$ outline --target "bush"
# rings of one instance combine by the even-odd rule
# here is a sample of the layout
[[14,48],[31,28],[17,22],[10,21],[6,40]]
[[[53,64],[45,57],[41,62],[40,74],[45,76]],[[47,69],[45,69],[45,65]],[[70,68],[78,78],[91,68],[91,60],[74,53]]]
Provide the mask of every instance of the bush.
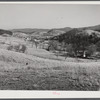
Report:
[[19,52],[19,46],[21,45],[15,45],[13,49],[15,50],[13,51]]
[[92,56],[96,51],[97,50],[97,46],[93,44],[87,47],[87,54],[88,56]]
[[26,45],[22,44],[18,44],[20,45],[11,46],[13,45],[8,46],[7,50],[13,50],[13,51],[25,53],[26,49],[27,49]]
[[60,43],[58,41],[54,40],[53,41],[49,41],[48,48],[48,50],[59,50],[60,48],[59,44],[60,46]]
[[96,43],[98,53],[99,52],[100,52],[100,41]]
[[26,45],[20,45],[19,48],[19,52],[25,53],[26,49],[27,49]]
[[12,50],[13,48],[13,46],[11,45],[7,47],[7,50]]

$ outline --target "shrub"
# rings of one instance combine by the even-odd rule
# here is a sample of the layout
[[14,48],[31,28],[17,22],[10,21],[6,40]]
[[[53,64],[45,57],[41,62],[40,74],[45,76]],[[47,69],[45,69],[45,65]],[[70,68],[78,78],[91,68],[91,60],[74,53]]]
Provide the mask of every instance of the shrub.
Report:
[[22,44],[18,44],[20,45],[11,46],[13,45],[8,46],[7,50],[13,50],[17,52],[20,52],[25,53],[26,49],[27,49],[26,45]]
[[23,44],[19,46],[19,52],[25,53],[26,49],[27,49],[26,45]]
[[92,56],[96,51],[97,50],[97,46],[93,44],[87,47],[87,54],[88,56]]
[[20,45],[15,45],[14,47],[14,51],[19,52],[19,49]]
[[13,48],[13,46],[11,45],[7,47],[7,50],[12,50]]
[[49,41],[48,48],[48,50],[59,50],[60,48],[59,44],[60,46],[60,43],[58,41],[54,40],[53,41]]
[[99,52],[100,52],[100,41],[96,43],[98,53]]

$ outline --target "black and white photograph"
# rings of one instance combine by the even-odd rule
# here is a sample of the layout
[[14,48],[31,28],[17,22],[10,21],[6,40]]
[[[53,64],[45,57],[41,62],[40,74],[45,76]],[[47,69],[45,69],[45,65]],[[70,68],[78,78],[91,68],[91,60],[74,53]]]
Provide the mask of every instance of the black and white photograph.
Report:
[[[100,4],[63,4],[56,4],[50,3],[52,4],[26,3],[0,3],[0,90],[32,90],[63,91],[100,91]],[[60,92],[53,92],[54,95],[60,95]]]

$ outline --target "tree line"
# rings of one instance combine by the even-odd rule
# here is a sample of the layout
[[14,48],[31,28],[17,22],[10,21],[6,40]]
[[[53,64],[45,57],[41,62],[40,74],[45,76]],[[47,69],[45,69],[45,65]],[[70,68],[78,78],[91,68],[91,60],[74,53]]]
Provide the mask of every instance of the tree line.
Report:
[[84,57],[89,57],[93,55],[97,56],[97,53],[99,56],[100,48],[100,34],[98,34],[94,32],[90,33],[90,34],[88,33],[84,30],[82,30],[74,29],[66,33],[55,38],[55,37],[51,39],[50,43],[49,41],[48,51],[49,50],[51,46],[54,50],[59,50],[66,51],[69,55],[79,57],[77,56]]

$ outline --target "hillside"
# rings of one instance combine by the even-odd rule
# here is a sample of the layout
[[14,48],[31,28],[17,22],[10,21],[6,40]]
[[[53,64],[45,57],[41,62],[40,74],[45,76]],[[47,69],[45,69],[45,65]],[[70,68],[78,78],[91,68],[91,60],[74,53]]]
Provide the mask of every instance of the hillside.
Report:
[[[99,90],[100,84],[100,67],[99,69],[100,64],[98,60],[98,62],[77,62],[76,60],[72,62],[63,61],[59,60],[49,59],[42,57],[38,57],[26,54],[16,52],[12,51],[4,50],[5,49],[0,49],[0,83],[1,81],[0,88],[2,90],[66,90],[66,91],[70,90],[85,91],[83,90],[94,91],[92,90],[96,91]],[[39,54],[40,52],[39,50],[39,52],[37,51]],[[45,55],[47,54],[45,51]],[[25,64],[28,63],[28,65]],[[49,56],[44,56],[47,57]]]
[[[44,50],[43,48],[36,48],[35,45],[31,46],[31,42],[27,41],[26,42],[23,38],[13,37],[14,36],[5,37],[1,35],[0,36],[0,84],[0,90],[67,90],[65,91],[72,90],[82,91],[86,90],[91,91],[96,90],[94,91],[100,90],[100,59],[97,60],[77,58],[71,57],[67,57],[65,60],[65,57],[61,55],[60,56],[61,52],[59,52],[58,56],[53,52]],[[20,52],[12,50],[8,50],[7,48],[8,46],[12,46],[14,47],[19,44],[23,44],[26,45],[27,48],[25,53]],[[77,29],[70,30],[72,31],[67,32],[70,36],[81,32]],[[89,34],[94,30],[87,30]],[[66,34],[62,34],[62,36],[64,35]],[[25,35],[24,32],[23,35]]]
[[100,25],[96,25],[98,26],[85,27],[79,28],[74,28],[67,32],[63,34],[61,34],[57,36],[52,37],[51,39],[54,39],[59,40],[57,39],[61,40],[66,38],[66,36],[70,36],[79,35],[80,33],[84,35],[89,35],[89,36],[94,34],[94,32],[96,36],[99,37],[100,37],[100,31],[99,33],[100,27]]
[[31,28],[18,29],[13,29],[9,31],[16,32],[21,32],[30,34],[36,32],[47,32],[51,30],[58,30],[67,32],[68,31],[72,29],[70,27],[66,27],[64,28],[60,28],[48,29],[43,29]]
[[50,29],[40,29],[32,28],[34,29],[30,28],[26,28],[22,29],[13,29],[10,31],[15,32],[20,32],[28,34],[31,34],[35,32],[46,32]]
[[88,29],[95,30],[95,31],[99,31],[100,33],[100,25],[96,25],[96,26],[89,27]]
[[31,29],[33,28],[18,29],[13,29],[9,31],[12,31],[14,33],[20,33],[18,34],[24,33],[35,37],[42,38],[52,38],[53,37],[54,38],[58,36],[58,37],[63,34],[72,34],[77,33],[75,30],[76,29],[77,29],[78,32],[82,31],[83,30],[90,30],[92,34],[93,32],[94,31],[97,35],[99,31],[100,33],[100,25],[95,25],[97,26],[82,27],[80,28],[73,28],[67,27],[63,28],[59,28],[45,29],[39,29],[35,28]]
[[12,35],[13,33],[11,31],[7,30],[0,29],[0,35],[6,34],[7,35]]
[[63,34],[56,36],[52,37],[51,40],[55,39],[53,40],[60,40],[58,41],[66,39],[67,36],[73,36],[78,33],[82,31],[80,29],[79,31],[77,28],[73,29]]
[[100,25],[96,25],[94,26],[84,27],[78,28],[81,29],[85,29],[83,30],[89,29],[90,30],[99,31],[100,33]]
[[[85,27],[77,28],[66,28],[69,30],[67,31],[63,34],[59,34],[58,36],[55,36],[51,39],[55,38],[59,38],[57,37],[62,38],[63,37],[64,38],[67,36],[65,35],[70,35],[79,34],[81,32],[89,34],[87,35],[92,35],[92,33],[95,33],[99,38],[100,32],[100,25],[98,25],[94,26]],[[64,29],[66,29],[65,27]],[[60,30],[62,30],[61,28]]]
[[63,28],[55,28],[52,30],[58,30],[66,32],[70,31],[72,28],[70,27],[67,27]]
[[63,34],[71,30],[73,28],[67,27],[65,28],[58,28],[57,30],[57,28],[49,30],[46,35],[51,36],[55,36]]
[[69,27],[64,27],[66,28],[61,28],[47,29],[40,29],[32,28],[34,29],[29,28],[21,29],[12,29],[11,31],[16,34],[17,33],[22,34],[20,33],[24,33],[35,37],[37,37],[41,38],[39,37],[43,38],[56,36],[64,33],[69,31],[70,30],[72,29]]

